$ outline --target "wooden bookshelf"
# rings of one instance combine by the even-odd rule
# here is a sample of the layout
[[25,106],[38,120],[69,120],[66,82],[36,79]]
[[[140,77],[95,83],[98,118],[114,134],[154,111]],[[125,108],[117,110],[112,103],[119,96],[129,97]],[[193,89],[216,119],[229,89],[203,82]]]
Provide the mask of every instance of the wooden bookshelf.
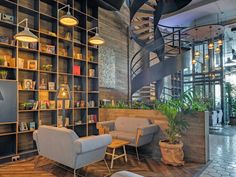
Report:
[[[40,125],[46,125],[57,126],[57,117],[62,115],[62,110],[57,107],[56,94],[60,84],[68,84],[71,90],[72,100],[70,100],[70,107],[66,109],[66,115],[69,119],[69,125],[67,128],[73,129],[79,136],[86,136],[98,133],[95,124],[99,117],[99,98],[98,75],[98,48],[88,44],[88,38],[95,34],[89,30],[94,27],[98,27],[98,7],[96,3],[88,0],[10,0],[0,1],[0,13],[14,16],[14,21],[10,22],[0,19],[0,31],[3,37],[8,38],[8,41],[0,40],[0,56],[6,56],[14,61],[11,65],[0,64],[0,71],[7,71],[7,79],[0,78],[0,83],[4,81],[15,82],[19,85],[21,82],[21,89],[18,85],[17,94],[17,116],[14,122],[0,122],[0,144],[7,144],[8,151],[0,148],[0,159],[8,158],[18,155],[23,155],[35,152],[36,146],[33,140],[33,134],[34,130],[29,129],[30,122],[34,122],[36,130]],[[17,31],[17,23],[25,18],[28,18],[30,31],[39,37],[39,43],[32,45],[14,41],[13,37]],[[62,26],[59,22],[59,18],[57,15],[57,10],[67,4],[71,6],[71,13],[79,20],[79,24],[74,27],[70,27]],[[41,102],[48,102],[49,106],[44,109],[38,106],[35,110],[32,106],[36,101]],[[28,89],[24,88],[23,84],[27,79],[32,80],[33,88]],[[22,122],[27,123],[28,129],[23,131],[19,129]],[[48,82],[54,82],[56,89],[49,89]],[[74,72],[74,66],[80,67],[80,74]],[[37,63],[37,68],[32,69],[30,63]],[[61,10],[60,16],[66,13],[66,10]],[[20,26],[19,31],[23,30],[24,26]],[[43,80],[47,87],[42,87]],[[53,101],[55,101],[55,107],[49,107],[54,105]]]

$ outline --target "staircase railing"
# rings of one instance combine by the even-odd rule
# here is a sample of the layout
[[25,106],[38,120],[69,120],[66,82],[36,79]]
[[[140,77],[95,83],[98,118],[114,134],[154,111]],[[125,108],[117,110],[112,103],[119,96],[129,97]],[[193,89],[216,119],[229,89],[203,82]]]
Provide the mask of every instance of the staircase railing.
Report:
[[[162,45],[158,45],[159,43],[158,39],[151,42],[139,50],[133,57],[130,62],[131,75],[131,79],[132,79],[138,74],[143,71],[142,70],[143,66],[142,62],[144,62],[144,57],[147,57],[143,54],[148,54],[152,52],[154,52],[164,46],[166,49],[169,45],[170,49],[165,51],[165,54],[169,54],[169,53],[174,51],[174,50],[178,49],[178,51],[174,53],[173,54],[177,55],[181,53],[181,47],[183,47],[181,39],[181,35],[183,28],[177,28],[167,27],[173,31],[167,35],[167,31],[163,36],[165,43]],[[149,62],[148,64],[150,67],[150,63],[154,60],[160,58],[157,56],[155,57],[153,57],[147,61]],[[161,25],[159,26],[163,27],[168,28],[165,26]]]

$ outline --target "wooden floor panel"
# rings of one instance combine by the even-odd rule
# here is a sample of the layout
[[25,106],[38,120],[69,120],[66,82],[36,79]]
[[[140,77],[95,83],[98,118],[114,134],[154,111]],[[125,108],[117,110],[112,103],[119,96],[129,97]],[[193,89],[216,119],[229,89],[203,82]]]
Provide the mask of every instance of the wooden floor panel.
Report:
[[[186,163],[184,167],[177,167],[167,166],[155,160],[151,159],[143,159],[140,163],[136,160],[135,156],[128,155],[128,163],[125,163],[123,159],[119,159],[115,161],[114,166],[112,173],[122,170],[127,170],[142,175],[146,177],[194,177],[198,173],[199,173],[204,166],[203,164]],[[6,164],[0,166],[0,177],[73,177],[72,169],[62,166],[44,158],[40,158],[37,168],[34,168],[34,158],[30,158],[25,160],[20,161]],[[108,172],[103,162],[100,162],[93,165],[91,165],[78,171],[79,173],[83,175],[87,173],[87,177],[101,177],[105,176]],[[110,163],[109,159],[108,161],[109,165]]]

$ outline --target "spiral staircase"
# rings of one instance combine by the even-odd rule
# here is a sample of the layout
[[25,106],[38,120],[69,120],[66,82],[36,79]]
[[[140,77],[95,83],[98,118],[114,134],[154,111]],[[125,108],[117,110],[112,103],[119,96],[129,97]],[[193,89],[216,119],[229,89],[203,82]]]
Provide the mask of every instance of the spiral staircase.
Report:
[[163,78],[178,71],[182,70],[186,67],[188,67],[190,55],[190,48],[189,44],[182,40],[182,28],[172,27],[163,26],[158,24],[160,19],[162,15],[176,11],[184,7],[192,1],[190,0],[128,0],[127,3],[129,7],[130,11],[130,33],[131,39],[135,41],[139,45],[141,49],[134,55],[130,62],[131,76],[131,94],[133,97],[137,93],[144,88],[146,89],[150,87],[150,90],[153,90],[153,85],[155,85],[155,89],[156,97],[160,98],[163,88]]

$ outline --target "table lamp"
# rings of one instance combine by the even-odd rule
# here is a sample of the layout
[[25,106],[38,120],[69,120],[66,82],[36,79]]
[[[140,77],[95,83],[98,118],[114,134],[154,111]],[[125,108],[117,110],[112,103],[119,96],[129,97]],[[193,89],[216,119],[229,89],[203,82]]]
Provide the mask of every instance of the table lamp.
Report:
[[59,87],[58,91],[57,92],[57,100],[62,100],[62,115],[63,127],[65,124],[65,119],[66,115],[64,114],[66,114],[65,107],[65,100],[70,100],[71,98],[70,90],[68,85],[66,84],[61,84]]

